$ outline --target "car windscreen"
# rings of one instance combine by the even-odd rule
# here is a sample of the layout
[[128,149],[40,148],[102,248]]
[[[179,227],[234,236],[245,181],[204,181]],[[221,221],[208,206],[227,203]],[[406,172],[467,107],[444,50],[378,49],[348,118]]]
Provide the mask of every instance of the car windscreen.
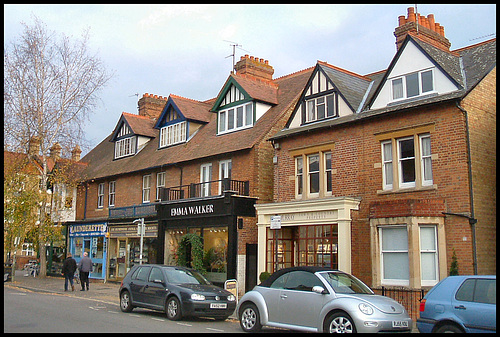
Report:
[[362,282],[356,278],[348,274],[335,272],[321,272],[320,274],[324,277],[334,290],[336,293],[347,294],[374,294],[372,290]]
[[167,269],[166,273],[169,283],[178,284],[199,284],[206,285],[211,283],[205,279],[201,274],[195,271],[180,269]]

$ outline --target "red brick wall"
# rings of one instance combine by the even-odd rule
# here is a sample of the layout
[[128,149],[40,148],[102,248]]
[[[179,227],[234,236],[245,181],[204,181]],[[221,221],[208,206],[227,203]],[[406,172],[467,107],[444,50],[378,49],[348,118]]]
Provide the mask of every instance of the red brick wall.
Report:
[[[369,217],[378,216],[384,205],[392,205],[391,216],[411,211],[416,216],[443,216],[440,212],[466,213],[470,211],[469,202],[464,116],[452,102],[434,107],[395,113],[363,121],[307,133],[294,137],[284,138],[279,141],[281,149],[276,151],[279,163],[275,168],[276,179],[274,185],[276,202],[284,202],[294,200],[294,159],[289,154],[288,150],[328,142],[334,142],[332,168],[337,171],[333,175],[333,196],[353,196],[362,198],[359,211],[353,212],[352,235],[352,272],[365,281],[371,282],[370,232],[369,225]],[[381,151],[380,142],[375,138],[375,134],[428,124],[434,122],[434,129],[431,133],[431,147],[433,155],[437,155],[437,159],[433,159],[433,179],[437,189],[398,193],[377,193],[382,187],[382,169],[373,167],[377,163],[381,163]],[[447,215],[445,223],[448,244],[447,253],[451,262],[452,248],[458,253],[460,273],[472,273],[472,259],[471,232],[467,219]],[[378,205],[373,209],[370,215],[370,205]]]

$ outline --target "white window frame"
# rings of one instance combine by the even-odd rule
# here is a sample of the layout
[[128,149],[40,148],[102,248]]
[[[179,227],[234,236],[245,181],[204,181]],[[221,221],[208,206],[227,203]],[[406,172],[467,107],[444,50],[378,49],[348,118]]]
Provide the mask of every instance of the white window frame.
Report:
[[[307,178],[308,176],[307,183],[306,182],[307,187],[308,197],[312,198],[319,197],[320,192],[321,188],[320,176],[321,174],[321,154],[319,153],[313,153],[315,154],[311,154],[307,155]],[[311,189],[311,184],[312,174],[318,175],[317,176],[318,191],[316,192],[312,192]],[[311,158],[313,157],[317,157],[318,159],[318,170],[316,171],[311,171]]]
[[104,206],[104,190],[105,184],[103,183],[99,183],[98,185],[97,202],[97,208],[103,208]]
[[219,184],[219,194],[223,193],[222,192],[222,184],[223,184],[222,180],[226,178],[231,179],[232,169],[232,161],[233,160],[229,159],[227,160],[223,160],[219,162],[219,179],[221,180]]
[[[327,152],[323,152],[324,172],[325,195],[332,195],[333,183],[333,174],[332,170],[333,164],[333,159],[332,152],[328,151]],[[330,166],[329,168],[327,164],[328,160],[328,157],[330,157]],[[328,184],[328,176],[330,176],[331,184]]]
[[23,243],[22,246],[21,251],[21,255],[24,256],[34,256],[35,254],[33,243]]
[[151,180],[151,174],[149,174],[143,176],[142,193],[142,203],[149,203],[150,201]]
[[[321,96],[306,100],[305,102],[306,112],[305,117],[306,115],[306,123],[322,120],[336,116],[335,104],[335,92],[330,94]],[[318,107],[324,104],[324,116],[318,119]],[[328,113],[328,109],[329,101],[333,105],[332,108],[333,113],[330,116]],[[331,98],[331,101],[328,99]]]
[[202,197],[206,197],[211,195],[211,185],[210,181],[212,180],[212,163],[208,163],[206,164],[202,164],[200,167],[200,196]]
[[[419,136],[420,156],[421,170],[422,186],[433,186],[432,159],[432,151],[430,134],[423,134]],[[429,153],[424,153],[425,146],[424,145],[424,140],[428,140],[429,144]],[[430,172],[430,179],[426,179],[426,175],[428,168]],[[428,165],[425,164],[428,163]]]
[[[393,179],[394,172],[393,163],[392,144],[392,140],[388,140],[390,141],[385,141],[381,142],[382,160],[382,166],[383,190],[393,190],[393,183],[394,177]],[[385,151],[386,147],[388,148],[388,151]]]
[[166,172],[159,172],[157,173],[156,196],[156,200],[161,200],[160,188],[165,187],[166,177]]
[[[409,272],[410,266],[409,254],[408,229],[406,225],[391,225],[389,226],[381,226],[378,228],[379,232],[380,252],[380,273],[381,281],[382,285],[407,286],[409,286],[410,279],[410,275],[408,273],[408,279],[403,278],[397,279],[385,278],[384,267],[384,255],[393,254],[397,254],[406,253],[407,257],[408,270]],[[384,249],[383,234],[383,230],[396,229],[400,229],[404,228],[406,231],[406,250],[398,250],[394,249],[392,250]]]
[[115,206],[115,199],[116,185],[116,181],[113,181],[109,182],[109,197],[108,195],[109,205],[110,207]]
[[303,157],[298,155],[295,159],[295,194],[297,199],[301,199],[304,191],[304,166]]
[[[218,134],[222,134],[249,128],[253,126],[254,122],[254,107],[253,102],[249,102],[221,110],[218,113]],[[238,126],[238,109],[240,108],[244,109],[241,115],[242,121],[241,126]]]
[[[414,135],[381,141],[382,171],[382,187],[384,191],[387,191],[399,189],[414,188],[433,186],[432,154],[431,141],[431,137],[430,133],[425,133]],[[413,181],[403,182],[403,172],[402,168],[404,160],[414,160],[415,180]],[[413,157],[401,158],[400,146],[401,142],[409,139],[413,139],[414,153]],[[427,148],[429,152],[424,153],[424,142],[429,142]],[[426,178],[427,169],[430,176]],[[387,178],[392,176],[392,180]],[[388,151],[383,151],[387,148]]]
[[187,124],[186,120],[181,122],[177,123],[166,126],[160,129],[160,148],[161,148],[181,143],[185,142],[187,138]]
[[[439,280],[439,269],[438,246],[438,239],[437,226],[433,225],[419,225],[419,241],[420,245],[419,249],[420,253],[420,266],[421,282],[421,286],[433,286],[437,284]],[[423,255],[432,255],[432,261],[434,268],[433,272],[435,276],[433,279],[424,279],[424,269],[429,266],[425,266],[423,259]],[[429,229],[433,230],[433,247],[423,247],[423,243],[422,229]]]
[[128,137],[123,139],[117,140],[115,143],[115,159],[116,159],[128,156],[135,154],[136,140],[136,136],[131,136],[133,137]]
[[[390,79],[391,95],[391,101],[397,101],[412,98],[429,94],[435,92],[435,73],[433,68],[429,68],[416,72],[406,74]],[[408,90],[407,81],[409,76],[415,75],[417,73],[418,85],[418,94],[409,96],[407,90]],[[432,89],[424,91],[424,86],[423,75],[428,73],[430,72],[432,79],[431,81]],[[395,81],[401,81],[401,94],[395,97],[396,93],[394,89]]]
[[[417,175],[416,160],[417,160],[415,152],[416,152],[416,146],[414,136],[399,138],[396,140],[397,146],[398,165],[398,169],[399,187],[402,188],[411,188],[416,186]],[[413,161],[414,174],[415,176],[413,181],[404,182],[403,179],[404,175],[403,174],[403,164],[409,161]],[[413,142],[413,156],[410,156],[402,158],[401,153],[401,143],[410,140]]]

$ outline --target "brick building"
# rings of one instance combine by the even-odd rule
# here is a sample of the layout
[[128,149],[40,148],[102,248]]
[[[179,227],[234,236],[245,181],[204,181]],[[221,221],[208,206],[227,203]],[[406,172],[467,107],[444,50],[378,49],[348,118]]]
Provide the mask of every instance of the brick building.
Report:
[[[274,203],[256,205],[258,218],[258,272],[296,265],[324,265],[352,273],[373,287],[401,286],[413,289],[421,289],[432,286],[448,275],[453,253],[457,255],[460,274],[496,274],[496,268],[496,51],[496,39],[451,51],[449,42],[444,35],[444,28],[434,21],[434,16],[423,17],[409,8],[407,17],[401,16],[395,32],[397,52],[386,70],[366,75],[361,75],[318,61],[285,128],[270,138],[275,150],[274,171]],[[282,229],[271,229],[271,218],[276,223],[277,215]]]
[[204,243],[204,262],[209,279],[219,284],[227,279],[238,278],[240,291],[257,283],[256,264],[257,230],[254,203],[272,202],[273,170],[273,147],[267,139],[282,129],[311,73],[312,68],[273,80],[274,69],[265,60],[245,55],[235,66],[235,73],[231,73],[215,98],[202,102],[174,95],[167,97],[145,94],[139,101],[139,114],[123,113],[111,134],[85,156],[82,161],[88,163],[78,194],[77,221],[68,227],[68,245],[72,251],[96,251],[100,259],[93,261],[103,266],[92,277],[111,280],[120,280],[132,265],[139,262],[139,236],[134,221],[143,218],[146,226],[143,247],[143,262],[175,264],[179,243],[187,233],[202,236]]

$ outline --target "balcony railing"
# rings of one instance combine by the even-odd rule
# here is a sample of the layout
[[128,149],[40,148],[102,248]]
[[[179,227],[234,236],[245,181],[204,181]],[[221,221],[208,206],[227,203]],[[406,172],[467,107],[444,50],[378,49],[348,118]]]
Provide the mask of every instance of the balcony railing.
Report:
[[[160,188],[160,197],[162,201],[168,201],[195,198],[200,198],[221,195],[227,191],[232,191],[239,195],[249,196],[249,181],[243,181],[231,180],[226,178],[226,179],[212,181],[201,183],[196,183],[166,188]],[[139,217],[157,215],[156,206],[158,202],[122,207],[109,208],[109,218],[116,218]]]
[[239,181],[226,178],[226,179],[210,181],[202,183],[193,183],[191,184],[165,188],[160,188],[160,196],[162,201],[168,201],[195,198],[202,198],[204,197],[221,195],[227,191],[233,191],[239,195],[249,196],[249,181]]
[[122,207],[109,208],[109,217],[112,218],[141,217],[152,215],[157,215],[156,208],[156,203],[148,203],[146,204],[137,205]]

